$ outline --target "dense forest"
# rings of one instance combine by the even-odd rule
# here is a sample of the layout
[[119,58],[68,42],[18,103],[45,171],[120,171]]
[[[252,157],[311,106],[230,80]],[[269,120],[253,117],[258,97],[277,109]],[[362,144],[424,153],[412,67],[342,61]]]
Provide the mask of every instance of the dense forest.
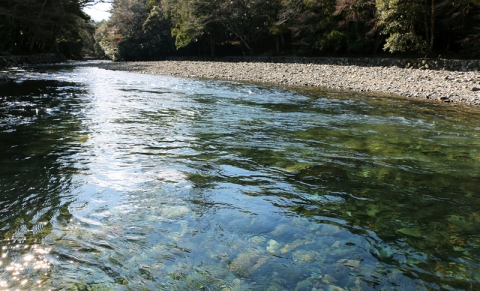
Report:
[[475,58],[480,56],[480,0],[267,0],[115,0],[112,7],[112,17],[107,21],[94,24],[80,9],[89,0],[3,0],[0,4],[0,53],[19,53],[60,52],[72,57],[87,54],[97,57],[106,57],[116,60],[149,60],[171,55],[214,56],[231,55],[304,55],[308,56],[337,55],[366,56],[384,54],[399,56],[408,54],[421,56]]
[[70,58],[77,58],[86,53],[84,49],[94,45],[93,35],[95,30],[95,25],[89,20],[89,16],[82,11],[85,0],[0,0],[0,54],[33,54],[47,52],[59,52]]
[[151,59],[168,54],[197,55],[251,55],[266,54],[335,55],[413,54],[433,57],[446,56],[477,57],[480,53],[480,0],[289,0],[116,0],[113,5],[112,17],[97,30],[96,39],[108,57],[116,59]]

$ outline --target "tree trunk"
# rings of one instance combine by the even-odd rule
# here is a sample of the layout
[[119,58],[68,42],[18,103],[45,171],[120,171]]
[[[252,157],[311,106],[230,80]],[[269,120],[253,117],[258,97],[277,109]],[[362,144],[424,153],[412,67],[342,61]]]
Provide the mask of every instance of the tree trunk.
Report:
[[29,52],[31,54],[33,53],[33,49],[36,41],[36,35],[35,35],[30,39]]
[[253,51],[251,47],[250,46],[240,34],[235,33],[237,36],[248,50],[250,53],[250,55],[253,55]]
[[[42,15],[44,12],[47,1],[48,0],[45,0],[42,5],[41,9],[37,16],[37,19],[32,23],[35,25],[40,25],[41,21]],[[30,41],[31,41],[29,49],[30,54],[31,53],[33,52],[33,48],[35,44],[37,37],[37,33],[35,33]]]
[[279,53],[279,37],[277,34],[276,41],[276,52],[278,56]]
[[347,19],[346,24],[346,41],[347,51],[347,55],[351,54],[350,53],[350,43],[349,26],[349,22]]
[[435,19],[435,0],[432,0],[431,9],[431,13],[430,30],[430,34],[431,32],[430,39],[429,48],[429,52],[432,52],[433,48],[434,41],[434,37]]
[[[430,35],[429,30],[428,17],[427,13],[428,9],[428,0],[424,0],[424,18],[425,34],[425,38],[428,45],[430,45]],[[430,48],[429,51],[430,53]]]
[[215,47],[215,38],[211,33],[207,38],[207,40],[210,50],[211,57],[214,58],[216,54]]
[[379,48],[381,44],[381,40],[380,35],[378,32],[376,35],[374,48],[373,53],[374,55],[377,54]]
[[248,44],[242,36],[240,30],[236,26],[235,24],[232,24],[227,21],[228,22],[221,22],[224,27],[238,37],[243,45],[247,48],[250,53],[250,55],[253,55],[253,51],[249,44]]

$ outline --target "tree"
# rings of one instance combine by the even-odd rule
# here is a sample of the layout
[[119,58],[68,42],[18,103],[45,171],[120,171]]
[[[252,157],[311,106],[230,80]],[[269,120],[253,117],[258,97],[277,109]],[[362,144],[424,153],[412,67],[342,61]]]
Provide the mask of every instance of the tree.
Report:
[[442,49],[447,52],[454,50],[459,52],[466,56],[473,57],[480,57],[480,2],[476,0],[460,0],[456,1],[448,0],[442,1],[436,0],[438,3],[435,8],[439,19],[436,21],[438,29],[441,30],[440,39],[443,46]]
[[194,11],[194,1],[190,0],[181,0],[173,2],[163,1],[169,9],[170,16],[173,22],[173,25],[171,33],[175,38],[175,45],[177,49],[185,47],[191,43],[198,40],[204,33],[207,29],[202,16],[196,11]]
[[146,19],[142,25],[143,37],[144,41],[142,43],[143,54],[148,58],[155,58],[156,56],[163,55],[171,53],[173,44],[171,34],[171,24],[165,16],[161,8],[157,6],[153,6],[150,11]]
[[278,21],[274,24],[280,27],[280,25],[287,28],[291,35],[293,44],[300,49],[300,53],[313,53],[315,49],[319,51],[338,50],[342,45],[344,37],[343,33],[337,29],[338,27],[334,18],[333,14],[335,7],[335,0],[281,0],[281,7],[277,15]]
[[174,27],[172,33],[176,39],[176,44],[177,48],[184,47],[202,38],[208,42],[212,49],[217,41],[227,41],[231,42],[236,41],[240,42],[249,54],[253,54],[252,42],[256,39],[256,36],[262,34],[267,36],[270,25],[269,19],[273,18],[269,14],[269,1],[253,0],[234,0],[230,1],[218,0],[209,1],[205,0],[179,0],[175,2],[165,1],[170,3],[172,19]]
[[79,41],[78,34],[80,21],[88,21],[88,16],[83,13],[81,9],[83,1],[75,0],[5,0],[0,3],[0,18],[3,20],[0,25],[0,36],[3,40],[2,49],[7,52],[24,53],[53,52],[59,49],[59,43],[64,42],[74,43]]
[[11,51],[11,50],[14,45],[15,23],[6,15],[0,15],[0,53],[5,52]]
[[[346,46],[347,53],[354,52],[364,52],[373,46],[375,54],[377,45],[378,41],[378,31],[376,23],[375,12],[376,12],[374,0],[337,0],[335,8],[334,16],[340,16],[339,26],[345,30]],[[373,36],[377,36],[377,40],[373,40]]]
[[383,49],[392,52],[392,53],[409,51],[418,52],[424,52],[427,45],[425,39],[423,39],[417,31],[419,26],[422,24],[421,21],[424,9],[423,1],[417,0],[377,0],[376,3],[378,22],[382,27],[382,33],[388,36]]
[[161,7],[156,5],[158,2],[151,0],[117,0],[113,3],[112,14],[109,20],[98,27],[95,36],[96,41],[103,50],[108,58],[115,60],[135,60],[154,59],[170,53],[172,49],[171,25],[164,12]]
[[[207,46],[211,56],[215,56],[219,50],[227,48],[242,49],[241,53],[249,54],[280,51],[280,45],[285,48],[294,47],[294,53],[313,55],[323,53],[375,53],[383,44],[383,49],[391,53],[430,53],[444,51],[452,51],[470,56],[480,53],[480,1],[475,0],[268,0],[115,0],[111,18],[106,24],[99,27],[96,35],[96,39],[112,59],[149,59],[172,53],[173,42],[179,53],[204,54]],[[16,5],[14,0],[6,0],[4,6]],[[9,34],[6,28],[0,38],[8,38]],[[42,0],[46,1],[74,1],[72,0]],[[24,35],[31,35],[25,30]]]

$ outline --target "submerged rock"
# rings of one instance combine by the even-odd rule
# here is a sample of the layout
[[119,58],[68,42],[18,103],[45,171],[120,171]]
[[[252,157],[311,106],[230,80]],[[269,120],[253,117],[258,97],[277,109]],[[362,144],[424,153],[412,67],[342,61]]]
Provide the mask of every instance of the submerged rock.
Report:
[[311,278],[306,278],[308,279],[298,282],[296,285],[295,291],[308,291],[312,290],[313,282],[309,279]]
[[335,166],[323,165],[319,165],[308,167],[300,171],[296,174],[296,178],[304,182],[312,184],[321,184],[323,183],[348,181],[348,177],[347,172],[343,169],[339,167]]
[[371,217],[375,217],[378,212],[380,212],[380,209],[378,209],[378,206],[373,204],[370,204],[366,207],[368,208],[367,211],[367,215]]
[[256,244],[261,244],[265,242],[266,240],[266,238],[262,236],[254,236],[250,238],[247,240],[251,243]]
[[333,236],[341,232],[342,230],[343,229],[335,225],[327,224],[322,224],[319,230],[322,235],[325,236]]
[[397,232],[405,235],[413,237],[418,238],[422,237],[422,234],[420,230],[416,228],[400,228],[402,229],[398,229]]
[[336,262],[344,266],[348,267],[352,269],[358,269],[360,265],[360,261],[359,260],[347,259],[343,259]]
[[451,227],[458,231],[469,233],[474,233],[478,230],[479,226],[475,221],[468,221],[465,217],[458,215],[449,215],[447,218],[448,223],[449,221],[450,227]]
[[325,274],[321,280],[323,283],[328,284],[336,283],[337,281],[337,279],[336,279],[332,276],[328,274],[326,274],[326,276]]
[[325,286],[323,289],[326,291],[344,291],[346,290],[342,288],[334,285],[327,285],[329,286]]
[[295,263],[301,263],[303,264],[312,262],[317,258],[318,254],[317,252],[313,251],[301,250],[300,250],[293,252],[292,257],[292,258]]
[[286,171],[292,173],[297,173],[308,168],[313,165],[306,163],[298,163],[293,165],[285,167],[285,169]]
[[279,251],[283,254],[287,253],[291,251],[304,244],[305,243],[301,240],[298,239],[294,241],[295,242],[285,244],[283,248]]
[[281,244],[276,241],[272,239],[268,241],[267,251],[271,253],[277,253],[280,249],[282,246]]
[[10,81],[10,78],[6,73],[0,72],[0,83],[2,82],[6,82]]
[[273,235],[279,237],[279,236],[288,235],[292,235],[293,230],[291,225],[285,224],[280,224],[270,233]]
[[170,218],[176,218],[182,216],[191,212],[189,208],[185,206],[171,206],[169,207],[163,208],[161,212],[163,217]]
[[247,277],[254,273],[263,265],[267,262],[267,258],[261,256],[259,251],[255,249],[250,249],[245,252],[238,255],[231,263],[229,267],[230,271],[240,276]]

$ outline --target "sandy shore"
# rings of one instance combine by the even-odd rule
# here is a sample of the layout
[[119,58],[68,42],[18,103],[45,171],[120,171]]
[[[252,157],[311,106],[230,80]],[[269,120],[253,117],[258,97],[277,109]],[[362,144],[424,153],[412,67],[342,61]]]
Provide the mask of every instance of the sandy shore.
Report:
[[443,71],[412,69],[406,69],[395,67],[368,67],[313,64],[285,63],[239,62],[180,61],[157,61],[155,62],[132,62],[102,63],[100,66],[106,69],[130,71],[151,74],[218,79],[269,83],[274,84],[297,86],[313,86],[331,89],[346,90],[361,92],[375,92],[424,99],[431,99],[446,102],[462,103],[472,105],[480,105],[480,72],[476,71],[463,72],[453,71]]

